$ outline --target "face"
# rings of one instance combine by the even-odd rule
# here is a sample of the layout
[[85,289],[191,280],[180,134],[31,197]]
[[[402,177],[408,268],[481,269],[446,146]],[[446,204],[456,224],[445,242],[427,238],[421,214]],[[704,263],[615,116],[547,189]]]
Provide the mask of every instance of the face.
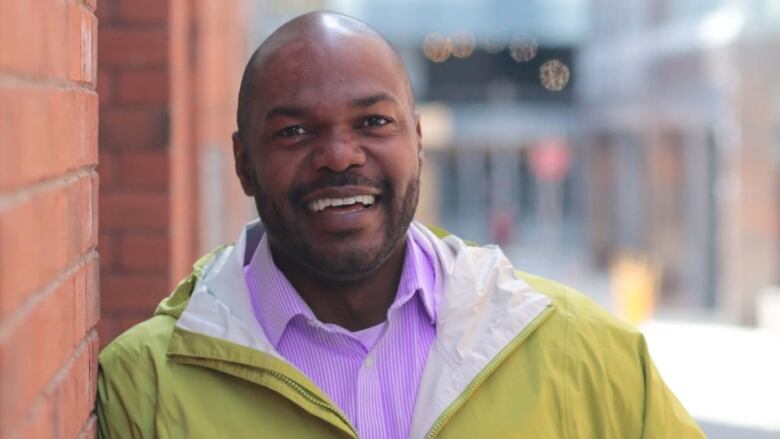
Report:
[[417,205],[421,159],[419,119],[413,110],[404,73],[390,49],[372,38],[355,37],[341,42],[290,42],[279,49],[264,62],[258,74],[250,117],[250,131],[242,140],[234,137],[238,173],[246,194],[255,197],[259,214],[266,228],[272,249],[311,273],[333,279],[355,279],[376,271],[402,243]]

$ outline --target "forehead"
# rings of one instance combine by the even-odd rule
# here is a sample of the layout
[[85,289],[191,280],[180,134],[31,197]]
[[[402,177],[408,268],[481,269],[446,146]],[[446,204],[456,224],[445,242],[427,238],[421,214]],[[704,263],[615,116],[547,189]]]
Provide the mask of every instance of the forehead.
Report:
[[387,44],[375,37],[360,35],[340,36],[336,38],[305,36],[289,40],[262,59],[256,71],[256,107],[266,107],[273,104],[288,103],[310,104],[325,103],[336,104],[380,92],[395,98],[399,102],[406,102],[406,81],[405,72],[397,56]]

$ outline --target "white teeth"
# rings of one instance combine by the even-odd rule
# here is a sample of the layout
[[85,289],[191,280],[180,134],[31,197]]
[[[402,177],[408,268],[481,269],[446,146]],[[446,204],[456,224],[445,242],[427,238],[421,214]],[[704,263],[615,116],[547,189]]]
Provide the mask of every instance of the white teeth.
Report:
[[375,201],[375,197],[372,195],[359,195],[357,196],[342,198],[327,198],[314,200],[308,203],[307,208],[313,212],[319,212],[330,206],[336,207],[341,206],[348,206],[359,202],[365,206],[373,205]]

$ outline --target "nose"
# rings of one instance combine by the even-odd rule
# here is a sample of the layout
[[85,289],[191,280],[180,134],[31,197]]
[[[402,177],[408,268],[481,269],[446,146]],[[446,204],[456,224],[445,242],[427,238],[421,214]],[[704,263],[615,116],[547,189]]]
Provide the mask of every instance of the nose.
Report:
[[365,152],[355,134],[347,130],[335,130],[320,139],[322,140],[316,144],[313,156],[313,165],[316,170],[326,169],[332,172],[342,172],[353,166],[360,166],[364,164],[366,159]]

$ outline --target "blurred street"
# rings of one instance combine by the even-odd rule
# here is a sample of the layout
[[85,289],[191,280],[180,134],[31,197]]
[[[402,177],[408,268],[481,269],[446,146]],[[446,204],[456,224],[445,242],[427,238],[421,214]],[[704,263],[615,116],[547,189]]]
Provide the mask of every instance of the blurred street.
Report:
[[780,439],[780,336],[764,330],[712,323],[659,319],[643,323],[640,328],[646,336],[651,353],[666,382],[711,438]]
[[[639,329],[644,333],[654,360],[666,382],[711,439],[780,439],[780,335],[767,330],[737,326],[720,322],[716,315],[684,313],[660,309],[657,315],[639,325]],[[571,286],[588,295],[613,313],[617,311],[610,290],[609,274],[593,269],[578,246],[566,243],[566,232],[562,234],[561,244],[554,246],[546,245],[543,231],[539,226],[526,228],[527,234],[518,238],[524,244],[507,247],[505,252],[520,270],[551,278]]]

